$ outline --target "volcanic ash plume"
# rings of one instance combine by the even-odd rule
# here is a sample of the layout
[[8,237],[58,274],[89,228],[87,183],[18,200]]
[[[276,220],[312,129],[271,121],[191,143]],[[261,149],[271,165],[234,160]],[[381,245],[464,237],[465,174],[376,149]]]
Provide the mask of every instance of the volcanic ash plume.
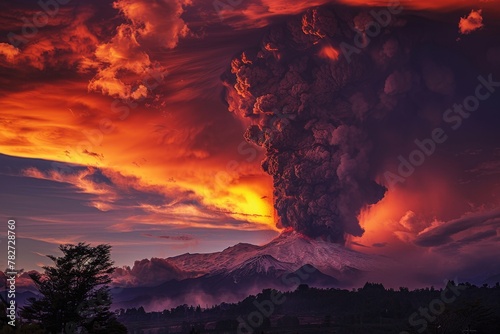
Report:
[[324,8],[310,10],[301,17],[292,18],[286,25],[272,28],[265,37],[260,48],[246,51],[232,61],[231,67],[224,79],[227,88],[227,99],[230,111],[252,122],[245,134],[245,139],[266,149],[266,156],[262,164],[263,169],[273,177],[274,187],[274,205],[278,215],[278,226],[289,227],[310,237],[322,237],[343,244],[346,234],[360,236],[363,232],[357,219],[362,208],[379,201],[385,193],[385,188],[374,182],[370,167],[371,146],[364,123],[365,114],[368,108],[365,96],[359,92],[360,87],[367,86],[367,75],[376,66],[369,61],[369,50],[364,50],[348,58],[339,52],[339,46],[343,41],[352,44],[356,33],[354,22],[361,24],[366,15],[354,16],[348,13],[339,14]]

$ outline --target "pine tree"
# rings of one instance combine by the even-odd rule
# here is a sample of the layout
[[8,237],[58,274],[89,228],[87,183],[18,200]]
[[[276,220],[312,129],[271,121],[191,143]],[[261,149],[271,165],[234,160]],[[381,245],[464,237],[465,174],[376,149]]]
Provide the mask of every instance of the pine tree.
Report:
[[44,274],[35,273],[30,275],[42,297],[28,299],[29,304],[21,309],[20,314],[22,318],[29,322],[39,324],[50,333],[112,333],[127,333],[126,328],[118,322],[114,314],[110,311],[111,297],[108,285],[111,281],[110,274],[114,272],[113,263],[110,258],[111,245],[100,245],[93,247],[82,242],[76,245],[68,244],[59,246],[64,256],[58,257],[47,255],[54,262],[54,266],[43,266]]

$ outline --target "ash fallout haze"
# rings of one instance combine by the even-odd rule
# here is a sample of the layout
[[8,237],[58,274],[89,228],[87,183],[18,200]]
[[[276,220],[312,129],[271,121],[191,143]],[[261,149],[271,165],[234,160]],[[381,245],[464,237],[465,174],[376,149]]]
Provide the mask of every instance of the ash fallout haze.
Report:
[[[166,0],[19,0],[0,3],[0,204],[1,276],[7,278],[8,221],[16,220],[16,287],[24,297],[37,292],[29,275],[53,263],[45,254],[60,254],[59,244],[110,244],[115,268],[112,278],[113,305],[117,308],[144,307],[148,312],[185,304],[202,306],[238,301],[268,288],[291,292],[304,284],[320,288],[358,289],[368,281],[382,283],[385,288],[442,286],[447,280],[494,286],[500,277],[500,1],[402,1]],[[275,314],[266,316],[275,328]]]

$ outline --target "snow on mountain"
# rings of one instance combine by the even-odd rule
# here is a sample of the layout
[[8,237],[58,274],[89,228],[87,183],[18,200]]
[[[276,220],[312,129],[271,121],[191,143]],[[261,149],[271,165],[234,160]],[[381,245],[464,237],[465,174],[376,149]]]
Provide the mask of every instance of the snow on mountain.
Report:
[[307,264],[311,265],[327,274],[335,276],[340,272],[349,271],[369,271],[376,268],[382,264],[382,259],[351,250],[341,245],[322,240],[311,239],[295,232],[285,232],[267,244],[260,246],[242,243],[228,248],[220,252],[205,254],[185,254],[167,259],[181,269],[188,272],[198,271],[212,273],[224,270],[230,271],[242,266],[259,270],[273,266],[289,271],[294,271]]
[[376,268],[380,260],[375,257],[357,252],[349,249],[341,245],[322,240],[308,238],[296,232],[281,233],[281,235],[260,249],[256,254],[268,254],[280,261],[294,263],[297,268],[305,264],[310,264],[325,273],[333,273],[339,271],[354,269],[366,271]]
[[354,251],[340,245],[321,240],[314,240],[294,232],[286,232],[270,242],[262,246],[241,243],[219,252],[206,254],[185,254],[165,259],[172,267],[189,276],[189,278],[172,279],[156,286],[146,286],[122,289],[114,294],[115,304],[124,307],[140,304],[157,310],[168,305],[177,305],[190,302],[203,296],[205,302],[215,303],[240,300],[250,294],[255,294],[266,288],[272,288],[284,291],[294,290],[300,284],[318,287],[350,287],[362,278],[365,272],[380,267],[383,262],[379,258]]
[[295,270],[295,265],[292,263],[287,263],[276,260],[273,256],[265,254],[267,255],[258,255],[249,259],[238,265],[229,269],[231,273],[237,273],[241,275],[264,274],[279,274]]
[[227,248],[221,252],[198,254],[199,253],[193,254],[188,253],[173,257],[167,259],[181,269],[188,272],[195,271],[203,271],[208,273],[223,269],[229,268],[233,266],[241,263],[252,257],[261,247],[259,246],[243,243],[236,244],[238,245]]
[[230,268],[218,270],[202,276],[180,280],[170,280],[156,286],[129,287],[113,290],[114,307],[131,307],[135,305],[141,305],[148,309],[160,310],[164,307],[170,307],[191,302],[195,300],[202,300],[206,303],[236,302],[252,294],[256,294],[268,288],[284,291],[294,291],[300,283],[315,287],[336,287],[340,285],[337,278],[326,275],[310,265],[304,266],[295,270],[296,264],[278,261],[270,255],[258,255]]

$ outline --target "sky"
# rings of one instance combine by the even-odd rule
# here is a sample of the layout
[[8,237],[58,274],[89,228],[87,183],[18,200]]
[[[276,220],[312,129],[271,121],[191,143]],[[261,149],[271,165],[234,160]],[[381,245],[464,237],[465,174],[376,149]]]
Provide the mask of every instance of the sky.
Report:
[[[328,13],[336,10],[358,30],[370,12],[358,5],[389,6],[384,1],[299,1],[267,0],[219,1],[183,0],[47,1],[47,7],[28,0],[0,4],[0,217],[5,227],[0,230],[5,241],[7,219],[16,219],[18,268],[33,270],[51,262],[44,255],[56,253],[58,244],[84,242],[112,244],[115,264],[122,266],[144,258],[173,256],[183,253],[219,251],[240,242],[265,244],[287,227],[322,234],[316,227],[337,223],[323,220],[291,219],[300,216],[288,202],[291,182],[280,172],[264,171],[260,163],[269,157],[281,161],[281,145],[260,143],[245,134],[248,127],[266,120],[265,99],[255,98],[273,93],[282,102],[294,86],[287,87],[283,96],[276,94],[274,65],[307,56],[320,70],[346,63],[351,56],[370,57],[378,72],[364,68],[356,88],[342,93],[354,118],[332,120],[346,127],[338,131],[315,124],[303,131],[320,138],[323,130],[341,136],[334,144],[363,154],[346,161],[339,155],[345,178],[337,174],[343,188],[358,190],[347,192],[333,212],[347,219],[340,225],[341,241],[354,250],[392,257],[403,263],[412,262],[424,277],[439,268],[470,272],[479,267],[484,275],[499,274],[498,261],[500,234],[499,190],[500,158],[499,123],[500,87],[488,85],[480,91],[487,96],[470,115],[444,119],[448,109],[477,93],[477,85],[500,81],[499,1],[401,1],[388,30],[373,37],[371,44],[350,54],[338,39],[328,37]],[[415,141],[434,137],[435,149],[404,178],[398,171],[402,157],[408,161],[416,147]],[[337,100],[311,104],[305,109],[324,110],[324,103],[338,110]],[[379,188],[378,196],[357,196]],[[298,154],[290,169],[306,158]],[[0,258],[0,267],[5,267],[6,259]],[[364,10],[365,16],[350,15]],[[310,201],[299,193],[300,201]],[[311,94],[315,101],[323,96]]]

